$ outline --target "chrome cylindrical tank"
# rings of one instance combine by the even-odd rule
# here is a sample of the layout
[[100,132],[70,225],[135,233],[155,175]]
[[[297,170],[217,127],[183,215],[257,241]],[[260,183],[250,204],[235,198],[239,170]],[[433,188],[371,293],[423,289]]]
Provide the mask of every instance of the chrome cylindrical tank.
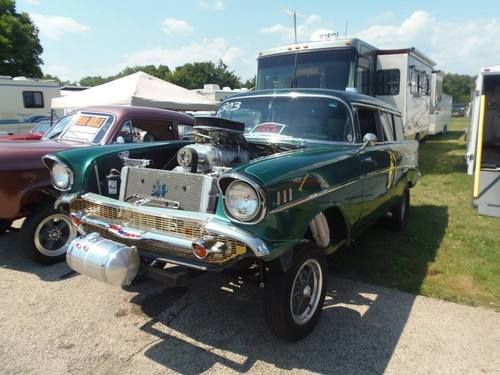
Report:
[[102,237],[97,233],[90,233],[71,242],[66,255],[67,262],[70,267],[77,272],[95,279],[117,286],[124,286],[129,285],[138,273],[140,264],[140,258],[137,249],[133,246],[128,246]]

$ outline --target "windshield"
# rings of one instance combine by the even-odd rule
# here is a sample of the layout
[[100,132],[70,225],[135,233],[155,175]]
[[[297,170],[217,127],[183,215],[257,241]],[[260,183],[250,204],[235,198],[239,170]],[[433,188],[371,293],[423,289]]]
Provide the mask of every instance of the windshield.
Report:
[[49,121],[44,121],[46,120],[38,122],[38,124],[30,131],[33,133],[39,133],[43,134],[47,132],[51,127],[51,122]]
[[344,90],[348,85],[351,67],[356,51],[352,48],[344,48],[342,49],[294,53],[260,58],[258,61],[258,68],[256,89],[303,88],[324,88],[329,89]]
[[278,135],[315,140],[343,142],[351,142],[355,139],[349,111],[344,104],[335,99],[312,97],[267,97],[253,98],[232,99],[223,103],[217,112],[217,116],[235,121],[243,122],[245,126],[245,132],[251,136],[274,136]]
[[58,120],[45,134],[42,139],[53,139],[59,136],[64,130],[71,120],[71,116],[65,116]]
[[56,138],[65,140],[96,144],[101,142],[103,138],[113,123],[113,119],[112,115],[92,113],[79,112],[67,116],[62,119],[51,128],[49,132],[45,135],[44,139],[52,139]]

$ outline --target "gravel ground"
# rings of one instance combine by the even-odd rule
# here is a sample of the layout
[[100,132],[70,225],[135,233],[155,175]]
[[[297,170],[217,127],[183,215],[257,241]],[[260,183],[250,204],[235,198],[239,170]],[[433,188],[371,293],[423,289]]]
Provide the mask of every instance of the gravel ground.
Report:
[[228,276],[209,274],[196,278],[189,288],[170,288],[152,281],[143,281],[125,290],[107,285],[72,273],[65,263],[52,266],[40,266],[27,259],[17,244],[18,234],[13,232],[0,236],[0,369],[1,373],[78,374],[108,374],[213,373],[222,374],[238,372],[264,373],[305,372],[349,374],[353,373],[426,374],[500,374],[500,314],[493,311],[465,306],[413,295],[330,275],[327,299],[321,321],[313,334],[296,344],[284,343],[270,336],[263,320],[261,292],[256,286],[240,282]]

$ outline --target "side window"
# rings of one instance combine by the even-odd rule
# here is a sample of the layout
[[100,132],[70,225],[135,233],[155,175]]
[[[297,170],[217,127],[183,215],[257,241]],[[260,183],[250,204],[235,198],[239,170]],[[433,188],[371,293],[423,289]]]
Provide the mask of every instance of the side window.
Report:
[[379,131],[380,127],[378,123],[378,118],[379,118],[377,110],[368,108],[358,107],[357,112],[360,130],[360,134],[361,140],[367,133],[371,133],[376,135],[379,142],[384,141],[385,139],[381,131]]
[[394,141],[395,137],[393,131],[392,115],[390,113],[381,111],[379,112],[381,123],[382,131],[384,135],[384,140],[389,141]]
[[401,116],[397,115],[391,115],[393,116],[394,132],[397,141],[401,141],[404,140],[403,126],[403,122]]
[[400,76],[401,74],[399,69],[387,69],[385,70],[381,70],[377,71],[377,80],[376,95],[398,95],[400,90]]
[[136,142],[136,138],[134,132],[131,120],[129,120],[124,123],[117,136],[118,137],[116,138],[121,137],[124,139],[125,143],[131,143]]
[[23,91],[23,97],[24,107],[27,108],[44,108],[44,104],[43,93],[39,91]]
[[133,119],[132,127],[136,138],[138,142],[148,142],[169,140],[176,139],[177,136],[176,131],[177,128],[173,121],[169,119],[148,119]]

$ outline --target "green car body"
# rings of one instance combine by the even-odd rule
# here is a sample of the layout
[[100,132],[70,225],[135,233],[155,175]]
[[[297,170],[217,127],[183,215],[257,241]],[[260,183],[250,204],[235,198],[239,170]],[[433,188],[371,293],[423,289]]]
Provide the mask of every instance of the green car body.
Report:
[[[203,270],[220,270],[243,263],[280,264],[283,272],[290,268],[290,255],[305,243],[314,243],[328,255],[343,245],[348,245],[364,230],[385,214],[409,199],[409,189],[416,184],[418,177],[418,142],[404,140],[399,113],[382,102],[367,96],[329,90],[303,89],[255,92],[231,98],[221,105],[217,116],[228,119],[238,119],[239,110],[246,116],[251,112],[240,109],[258,99],[279,104],[281,99],[295,106],[301,101],[311,103],[309,116],[316,116],[321,110],[315,103],[326,101],[325,111],[346,111],[346,120],[341,137],[344,141],[300,138],[278,134],[259,134],[254,128],[244,138],[255,149],[276,150],[235,165],[218,176],[217,186],[218,190],[214,211],[209,213],[189,212],[167,208],[140,206],[106,196],[104,182],[109,169],[120,170],[124,159],[118,155],[125,150],[130,159],[153,161],[148,167],[157,170],[179,168],[173,160],[178,150],[191,145],[193,141],[174,141],[144,145],[114,145],[107,147],[93,147],[60,152],[45,159],[47,165],[62,164],[70,171],[71,183],[59,200],[62,205],[68,204],[77,224],[86,219],[91,228],[98,228],[98,233],[111,240],[137,246],[142,268],[153,259]],[[186,233],[174,232],[173,228],[154,224],[162,220],[176,226],[192,220],[202,227],[203,242],[207,236],[212,236],[214,241],[237,241],[235,246],[228,244],[222,248],[233,249],[232,255],[218,261],[216,249],[212,258],[184,254],[180,257],[169,250],[175,241],[164,247],[160,247],[162,239],[177,239]],[[234,182],[243,181],[256,193],[259,205],[255,217],[247,221],[236,219],[228,210],[228,191]],[[362,129],[371,126],[377,133],[378,142],[365,138]],[[112,208],[115,216],[111,219],[103,213],[102,207]],[[279,122],[266,123],[267,129],[281,130]],[[86,211],[74,201],[87,202]],[[300,131],[309,132],[306,119]],[[192,237],[193,253],[198,241]],[[406,211],[402,210],[400,219],[405,219]]]

